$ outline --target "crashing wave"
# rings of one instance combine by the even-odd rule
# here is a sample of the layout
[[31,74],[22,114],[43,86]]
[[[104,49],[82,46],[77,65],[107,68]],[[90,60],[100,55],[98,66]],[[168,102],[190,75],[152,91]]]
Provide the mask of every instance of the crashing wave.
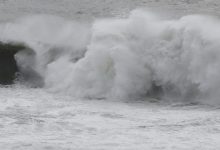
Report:
[[185,16],[177,20],[171,20],[161,19],[153,14],[142,10],[134,10],[128,18],[122,19],[105,19],[97,20],[91,25],[66,20],[58,17],[50,16],[34,16],[21,19],[11,23],[0,24],[0,41],[7,43],[11,42],[24,43],[31,51],[21,51],[14,55],[21,72],[31,72],[29,76],[35,75],[37,78],[30,78],[31,81],[41,79],[31,83],[41,85],[51,91],[69,94],[77,97],[98,98],[111,98],[126,99],[139,98],[147,96],[162,97],[163,99],[194,100],[208,99],[210,101],[218,102],[220,86],[220,21],[214,17],[209,16],[195,15]]

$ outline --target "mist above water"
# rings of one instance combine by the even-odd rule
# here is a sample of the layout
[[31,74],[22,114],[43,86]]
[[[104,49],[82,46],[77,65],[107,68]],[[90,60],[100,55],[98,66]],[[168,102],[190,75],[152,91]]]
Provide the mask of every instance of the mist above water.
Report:
[[75,97],[94,98],[102,98],[133,99],[142,98],[147,96],[164,99],[190,101],[202,101],[208,103],[214,102],[215,103],[219,102],[220,80],[220,21],[214,17],[209,16],[195,15],[185,16],[177,20],[170,20],[162,19],[152,13],[140,10],[133,10],[128,18],[122,19],[109,18],[97,20],[90,24],[85,24],[67,20],[55,16],[41,15],[27,17],[8,23],[0,24],[0,41],[4,43],[21,43],[27,47],[26,50],[18,52],[15,57],[20,70],[32,85],[41,86],[49,91],[67,94]]

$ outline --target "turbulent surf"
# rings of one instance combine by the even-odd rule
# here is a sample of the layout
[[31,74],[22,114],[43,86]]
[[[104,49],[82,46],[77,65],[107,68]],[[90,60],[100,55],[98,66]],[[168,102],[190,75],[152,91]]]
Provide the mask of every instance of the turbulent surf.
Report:
[[57,92],[71,95],[75,97],[94,98],[105,98],[130,99],[148,97],[153,97],[165,100],[198,101],[202,101],[206,103],[219,102],[220,80],[220,20],[211,16],[193,15],[185,16],[179,19],[171,20],[162,18],[152,13],[141,10],[133,10],[128,18],[117,19],[113,18],[101,19],[97,20],[92,23],[81,23],[68,20],[58,17],[46,15],[41,15],[26,17],[10,22],[0,24],[0,37],[1,45],[21,45],[24,47],[14,55],[21,76],[17,76],[22,82],[31,84],[33,86],[41,87],[53,92]]

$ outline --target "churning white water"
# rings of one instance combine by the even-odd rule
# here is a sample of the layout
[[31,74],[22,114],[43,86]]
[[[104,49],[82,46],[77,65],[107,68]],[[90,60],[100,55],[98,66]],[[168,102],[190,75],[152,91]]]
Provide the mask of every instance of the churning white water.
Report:
[[76,22],[53,16],[40,15],[27,17],[19,19],[13,22],[3,23],[0,26],[0,41],[4,43],[21,43],[31,50],[18,52],[15,56],[18,65],[23,72],[30,72],[35,76],[39,77],[44,88],[48,89],[49,91],[69,94],[75,97],[94,98],[117,98],[121,99],[136,98],[151,96],[164,99],[187,100],[197,100],[201,101],[204,99],[206,103],[215,102],[219,102],[220,78],[220,42],[220,21],[216,18],[211,16],[193,15],[185,16],[176,20],[169,20],[160,18],[152,13],[141,10],[133,10],[128,18],[120,19],[109,18],[96,20],[91,24]]
[[[7,150],[104,150],[192,150],[196,149],[203,150],[215,150],[220,149],[220,137],[219,92],[220,88],[219,71],[219,40],[220,20],[216,17],[201,15],[189,15],[194,13],[203,14],[211,14],[219,16],[220,0],[214,0],[1,0],[0,5],[0,51],[19,48],[19,52],[14,56],[19,68],[19,73],[14,85],[6,86],[0,86],[0,150]],[[0,53],[0,79],[2,72],[11,66],[16,67],[14,59],[12,64],[8,63]],[[160,15],[143,10],[137,9],[128,14],[129,10],[146,6],[151,10],[157,11]],[[8,58],[13,59],[11,52]],[[205,106],[203,103],[214,104]]]

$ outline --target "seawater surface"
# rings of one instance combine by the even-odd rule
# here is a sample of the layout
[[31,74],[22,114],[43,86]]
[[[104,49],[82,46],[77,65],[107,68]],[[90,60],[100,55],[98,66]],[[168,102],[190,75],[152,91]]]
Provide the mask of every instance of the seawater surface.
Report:
[[3,149],[22,149],[43,149],[47,150],[52,149],[56,150],[79,149],[147,149],[205,149],[216,149],[220,148],[219,141],[219,128],[220,120],[218,107],[190,104],[188,105],[180,103],[169,105],[155,103],[153,99],[145,101],[131,101],[123,102],[111,100],[111,101],[91,99],[74,99],[71,97],[51,94],[41,89],[31,89],[23,87],[15,87],[11,88],[1,88],[0,93],[0,147]]
[[[91,1],[72,1],[68,0],[58,1],[54,0],[26,1],[5,0],[0,3],[0,45],[22,46],[14,57],[20,73],[13,86],[1,86],[0,91],[0,149],[55,149],[59,150],[76,149],[197,149],[220,149],[220,125],[219,106],[220,74],[219,41],[220,23],[219,18],[212,15],[218,15],[219,2],[214,0],[178,1],[173,0],[159,1],[102,1],[97,0]],[[159,10],[167,12],[160,16]],[[148,9],[138,7],[148,6]],[[157,10],[157,13],[152,13],[152,10]]]

